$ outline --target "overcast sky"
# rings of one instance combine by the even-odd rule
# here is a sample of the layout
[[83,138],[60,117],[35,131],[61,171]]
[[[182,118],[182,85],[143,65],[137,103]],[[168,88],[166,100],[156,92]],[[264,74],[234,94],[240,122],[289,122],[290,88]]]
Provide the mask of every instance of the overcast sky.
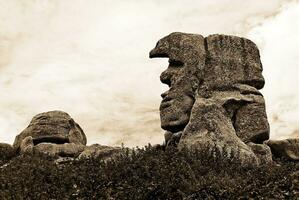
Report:
[[155,45],[158,39],[175,31],[198,33],[205,36],[216,33],[230,34],[246,37],[254,41],[259,47],[264,68],[264,76],[267,84],[262,91],[266,100],[272,138],[284,138],[299,134],[299,1],[277,0],[217,0],[212,1],[170,0],[114,0],[28,0],[24,1],[12,0],[0,0],[0,142],[12,143],[16,135],[24,129],[35,114],[52,110],[62,110],[67,112],[79,123],[86,133],[89,144],[94,143],[117,145],[123,142],[127,146],[143,145],[149,143],[161,143],[163,139],[163,132],[160,127],[159,112],[160,94],[168,88],[160,83],[159,76],[168,64],[166,59],[148,59],[148,53]]

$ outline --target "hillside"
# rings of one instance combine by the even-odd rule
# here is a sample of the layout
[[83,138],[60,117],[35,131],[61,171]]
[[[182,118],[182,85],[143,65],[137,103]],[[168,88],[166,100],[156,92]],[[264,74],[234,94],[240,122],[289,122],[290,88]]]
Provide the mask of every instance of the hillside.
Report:
[[207,157],[203,153],[184,150],[179,152],[174,149],[163,150],[148,146],[144,148],[137,148],[131,153],[127,151],[111,160],[104,162],[99,159],[85,159],[62,162],[58,164],[53,162],[53,158],[40,155],[29,156],[25,155],[13,158],[8,164],[2,166],[8,158],[1,157],[0,182],[0,199],[251,199],[294,199],[299,198],[299,163],[282,160],[276,160],[276,164],[254,168],[240,168],[237,164],[229,165]]

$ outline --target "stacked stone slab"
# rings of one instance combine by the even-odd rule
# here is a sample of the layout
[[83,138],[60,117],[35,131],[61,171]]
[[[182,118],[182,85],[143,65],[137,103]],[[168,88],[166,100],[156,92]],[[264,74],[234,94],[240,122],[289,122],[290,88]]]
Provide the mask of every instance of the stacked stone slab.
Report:
[[257,46],[251,41],[247,39],[233,36],[221,35],[211,35],[206,38],[206,63],[203,71],[204,77],[204,81],[202,85],[199,89],[199,94],[204,94],[206,91],[219,101],[228,113],[230,117],[236,133],[240,139],[245,142],[250,142],[261,143],[269,138],[269,126],[266,115],[264,98],[258,90],[263,88],[264,84],[264,79],[262,75],[262,64],[260,60],[260,55]]

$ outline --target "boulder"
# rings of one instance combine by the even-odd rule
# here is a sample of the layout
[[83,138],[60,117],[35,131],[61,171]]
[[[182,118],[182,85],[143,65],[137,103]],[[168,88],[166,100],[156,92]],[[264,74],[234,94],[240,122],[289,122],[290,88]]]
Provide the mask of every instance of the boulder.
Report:
[[81,127],[66,113],[62,111],[51,111],[49,112],[42,113],[33,117],[28,127],[16,136],[13,146],[19,153],[29,153],[38,152],[45,153],[50,155],[67,156],[77,156],[83,151],[86,144],[86,137]]
[[118,147],[114,147],[97,144],[94,144],[90,146],[86,146],[83,152],[79,155],[79,159],[90,158],[100,158],[103,160],[105,160],[113,158],[113,156],[117,155],[125,151],[122,148]]
[[9,144],[4,143],[0,143],[0,160],[3,159],[11,158],[16,155],[16,152],[14,148]]
[[272,153],[274,157],[279,157],[295,161],[299,161],[299,139],[297,138],[292,138],[294,139],[276,140],[269,140],[265,142],[271,149]]

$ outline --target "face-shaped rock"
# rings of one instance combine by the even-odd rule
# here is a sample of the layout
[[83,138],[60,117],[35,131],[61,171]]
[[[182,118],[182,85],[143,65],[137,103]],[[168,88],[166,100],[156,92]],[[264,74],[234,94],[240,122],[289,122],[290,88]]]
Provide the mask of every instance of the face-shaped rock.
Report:
[[50,150],[54,148],[59,149],[61,146],[62,152],[65,145],[69,143],[75,144],[79,146],[86,145],[86,137],[83,131],[79,125],[66,113],[61,111],[51,111],[36,115],[31,121],[28,127],[17,136],[16,137],[13,146],[18,151],[26,151],[26,149],[34,148],[39,149],[48,149],[50,148],[40,148],[41,146],[45,147],[45,145],[51,147]]
[[185,147],[198,149],[214,155],[215,151],[222,155],[227,155],[226,158],[232,158],[237,155],[236,159],[245,165],[250,164],[257,165],[266,162],[271,162],[270,156],[256,156],[261,152],[270,152],[262,146],[247,145],[248,142],[261,143],[269,137],[269,129],[263,97],[258,90],[262,88],[264,84],[264,80],[262,74],[262,65],[260,61],[259,51],[254,43],[247,39],[233,36],[223,35],[212,35],[205,38],[201,35],[181,33],[173,33],[159,40],[156,46],[150,53],[150,58],[159,57],[169,57],[169,67],[159,76],[162,82],[169,85],[169,90],[161,95],[163,99],[160,107],[161,123],[162,128],[167,130],[165,137],[167,146],[173,142],[179,149]]
[[198,87],[201,78],[200,76],[201,69],[204,65],[205,60],[204,39],[201,35],[188,34],[182,33],[173,33],[158,41],[157,45],[150,53],[150,58],[161,57],[169,57],[169,67],[161,74],[160,78],[161,82],[169,86],[169,90],[161,95],[163,99],[160,106],[161,127],[166,130],[171,131],[172,133],[180,131],[185,127],[189,120],[191,111],[195,98],[195,92]]
[[[150,58],[159,57],[169,57],[169,67],[159,76],[162,82],[169,85],[170,89],[161,95],[163,99],[160,107],[161,127],[171,133],[176,133],[183,130],[186,126],[190,119],[190,114],[194,103],[196,99],[195,95],[204,99],[215,98],[227,111],[235,127],[237,134],[243,141],[262,142],[269,138],[269,128],[265,111],[264,99],[258,90],[262,88],[264,84],[264,79],[262,75],[262,66],[258,49],[254,43],[247,39],[234,36],[222,35],[211,35],[205,38],[197,34],[190,34],[175,32],[159,40],[156,46],[150,53]],[[229,102],[234,99],[239,95],[238,100],[231,107]],[[249,113],[255,113],[256,117],[251,119]],[[231,93],[227,91],[235,91],[235,95]],[[246,93],[249,96],[245,97]]]

